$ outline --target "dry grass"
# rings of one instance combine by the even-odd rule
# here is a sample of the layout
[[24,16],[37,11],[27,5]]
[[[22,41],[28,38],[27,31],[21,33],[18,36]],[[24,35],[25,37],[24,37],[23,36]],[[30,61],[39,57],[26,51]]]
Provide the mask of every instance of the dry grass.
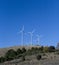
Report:
[[2,48],[0,48],[0,56],[4,56],[6,52],[10,49],[14,49],[15,51],[19,48],[22,49],[23,47],[27,49],[31,49],[33,47],[41,47],[39,46],[14,46],[14,47]]
[[[37,60],[35,55],[30,56],[26,56],[26,60],[25,61],[21,61],[21,57],[20,59],[16,59],[8,62],[6,62],[2,64],[0,64],[1,65],[59,65],[59,55],[55,55],[54,53],[48,53],[47,55],[49,56],[43,56],[41,60]],[[52,58],[51,59],[51,57],[52,57]]]
[[[59,55],[52,53],[46,53],[46,55],[41,57],[43,58],[42,59],[38,61],[36,58],[36,55],[26,56],[25,59],[27,60],[23,61],[21,59],[20,57],[20,59],[16,59],[11,61],[5,62],[1,64],[0,65],[59,65]],[[14,46],[16,47],[4,48],[0,49],[0,56],[5,54],[9,49],[12,49],[17,50],[19,48],[24,48],[20,46],[18,47],[19,46]],[[25,47],[26,49],[33,48],[31,47],[27,47],[29,46]]]

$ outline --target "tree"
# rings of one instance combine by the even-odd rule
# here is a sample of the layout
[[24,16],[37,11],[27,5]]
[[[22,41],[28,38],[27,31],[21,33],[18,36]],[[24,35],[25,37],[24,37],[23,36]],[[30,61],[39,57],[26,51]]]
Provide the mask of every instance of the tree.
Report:
[[25,54],[26,50],[23,46],[22,51],[23,54],[24,52]]
[[55,52],[55,47],[54,46],[50,46],[49,48],[49,52]]
[[9,49],[5,55],[6,60],[8,61],[9,60],[13,60],[16,56],[16,52],[12,49],[10,49],[10,51]]
[[43,57],[41,55],[37,55],[37,60],[39,60]]
[[42,52],[43,52],[43,48],[44,48],[42,45],[40,48],[39,46],[39,51]]
[[2,63],[6,60],[5,59],[4,57],[0,57],[0,63]]
[[17,50],[17,55],[22,54],[22,50],[20,48],[18,49]]

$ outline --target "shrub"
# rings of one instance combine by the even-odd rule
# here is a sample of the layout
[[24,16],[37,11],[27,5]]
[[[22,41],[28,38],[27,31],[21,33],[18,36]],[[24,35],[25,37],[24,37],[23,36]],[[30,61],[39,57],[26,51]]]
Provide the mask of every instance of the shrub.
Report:
[[23,46],[22,51],[23,54],[24,52],[25,54],[26,50]]
[[50,46],[49,48],[49,52],[55,52],[55,47],[54,46]]
[[36,47],[32,47],[31,50],[32,51],[36,51],[40,49]]
[[5,55],[6,60],[8,61],[9,60],[13,60],[16,56],[16,52],[12,49],[10,49],[10,51],[9,49]]
[[18,59],[24,55],[20,54],[15,57],[17,59]]
[[22,54],[22,50],[20,48],[18,49],[17,50],[17,55]]
[[22,61],[25,61],[25,56],[22,56]]
[[43,57],[41,55],[37,55],[37,60],[39,60]]
[[49,48],[48,47],[44,47],[43,50],[45,52],[49,52]]
[[26,53],[26,55],[32,55],[32,52],[29,48]]
[[43,52],[44,47],[42,45],[40,48],[39,46],[39,50],[42,54]]
[[5,59],[4,57],[0,57],[0,63],[2,63],[6,60]]

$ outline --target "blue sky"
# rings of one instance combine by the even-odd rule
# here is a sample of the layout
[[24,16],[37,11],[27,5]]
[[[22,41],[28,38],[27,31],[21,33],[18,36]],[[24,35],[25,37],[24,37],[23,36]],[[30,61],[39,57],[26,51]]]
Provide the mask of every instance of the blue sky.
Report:
[[[26,33],[33,30],[34,28],[35,30],[34,36],[37,34],[43,35],[42,36],[40,39],[40,45],[52,45],[56,46],[56,45],[59,41],[59,1],[57,0],[0,0],[0,47],[7,47],[12,46],[21,45],[21,34],[18,34],[18,33],[24,24],[25,28],[25,31]],[[28,42],[29,44],[29,41],[30,37],[28,36],[26,36],[27,42],[25,39],[24,42],[25,44],[26,42],[25,46]],[[36,44],[35,42],[32,43]]]

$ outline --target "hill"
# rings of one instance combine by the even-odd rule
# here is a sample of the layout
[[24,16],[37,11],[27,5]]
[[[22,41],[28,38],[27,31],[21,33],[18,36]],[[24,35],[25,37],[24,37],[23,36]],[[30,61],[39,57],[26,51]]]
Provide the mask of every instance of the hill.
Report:
[[[9,60],[2,63],[0,63],[0,65],[59,65],[59,52],[58,54],[55,52],[40,52],[40,50],[36,49],[41,47],[39,46],[13,46],[15,47],[2,48],[0,48],[0,53],[1,51],[0,56],[4,56],[7,51],[11,49],[14,49],[15,51],[19,48],[22,49],[24,47],[26,50],[31,49],[31,52],[30,50],[25,53],[25,55],[23,54],[24,55],[21,57],[17,56],[20,58],[16,58],[16,56],[13,60]],[[37,58],[38,55],[41,55],[41,59],[39,61]],[[33,54],[29,54],[30,55],[26,54],[30,52],[31,53],[33,52]],[[25,57],[25,61],[23,57],[24,56]],[[47,47],[44,48],[47,49]],[[34,47],[34,48],[33,49],[33,47]],[[50,48],[51,48],[51,47],[50,46]],[[42,51],[42,48],[41,49]],[[34,54],[34,52],[35,52],[35,53]]]
[[41,46],[13,46],[13,47],[1,48],[0,49],[0,56],[4,56],[6,52],[10,49],[14,49],[15,51],[19,48],[22,49],[24,47],[26,49],[31,49],[33,47],[39,47]]

